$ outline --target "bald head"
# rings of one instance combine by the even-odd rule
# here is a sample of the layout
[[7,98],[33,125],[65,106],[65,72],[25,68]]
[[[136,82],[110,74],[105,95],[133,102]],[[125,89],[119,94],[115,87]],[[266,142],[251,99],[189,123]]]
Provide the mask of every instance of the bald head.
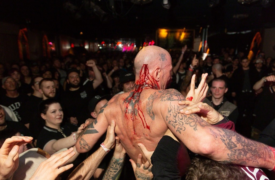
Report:
[[161,89],[165,89],[168,81],[170,80],[171,76],[170,72],[172,68],[171,57],[169,53],[164,49],[160,47],[156,46],[150,46],[143,48],[137,55],[134,62],[135,68],[136,81],[140,79],[139,78],[141,72],[144,65],[147,65],[149,72],[150,76],[155,80],[160,84],[158,84]]

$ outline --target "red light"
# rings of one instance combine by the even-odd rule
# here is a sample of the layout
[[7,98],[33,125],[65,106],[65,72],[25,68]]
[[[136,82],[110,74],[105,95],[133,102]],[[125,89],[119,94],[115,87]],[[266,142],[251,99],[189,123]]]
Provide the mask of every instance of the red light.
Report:
[[102,45],[106,43],[104,42],[103,40],[101,43]]
[[153,41],[152,40],[151,45],[154,45],[156,43]]
[[71,44],[71,48],[74,48],[74,44],[72,42]]

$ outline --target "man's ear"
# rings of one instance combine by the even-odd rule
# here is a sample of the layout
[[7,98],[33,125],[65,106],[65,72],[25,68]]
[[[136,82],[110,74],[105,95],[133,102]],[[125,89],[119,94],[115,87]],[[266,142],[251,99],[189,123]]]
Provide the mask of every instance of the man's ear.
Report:
[[227,93],[228,89],[227,87],[225,90],[225,93]]
[[94,112],[92,112],[91,115],[95,120],[97,118],[97,114]]
[[161,75],[161,70],[162,69],[158,68],[156,69],[155,69],[153,73],[153,77],[156,81],[160,81]]

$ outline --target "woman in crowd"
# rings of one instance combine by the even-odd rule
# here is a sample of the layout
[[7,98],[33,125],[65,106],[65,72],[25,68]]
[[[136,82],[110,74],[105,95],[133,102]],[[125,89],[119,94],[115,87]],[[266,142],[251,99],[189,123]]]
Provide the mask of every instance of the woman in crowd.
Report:
[[32,91],[31,84],[24,83],[26,82],[24,80],[26,79],[23,79],[21,74],[19,70],[13,68],[9,71],[9,75],[17,82],[18,87],[18,91],[20,94],[24,94],[26,95],[32,93]]
[[20,71],[23,76],[22,77],[22,82],[26,84],[31,85],[33,78],[32,80],[32,76],[31,76],[29,67],[27,65],[23,65],[20,67]]
[[50,154],[53,154],[58,151],[64,148],[69,148],[75,145],[77,139],[79,134],[81,133],[84,127],[84,125],[82,125],[78,128],[77,132],[73,132],[72,128],[68,126],[61,127],[61,124],[63,120],[63,113],[60,103],[53,99],[48,99],[40,103],[39,109],[40,113],[40,114],[43,120],[45,120],[45,125],[41,131],[40,135],[38,137],[37,142],[37,146]]

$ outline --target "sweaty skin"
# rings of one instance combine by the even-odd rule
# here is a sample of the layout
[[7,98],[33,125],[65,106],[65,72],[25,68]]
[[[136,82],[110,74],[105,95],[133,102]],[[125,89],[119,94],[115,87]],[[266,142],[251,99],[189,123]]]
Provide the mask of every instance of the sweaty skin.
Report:
[[167,51],[159,47],[153,46],[149,46],[140,51],[136,57],[135,61],[136,79],[136,85],[134,90],[130,92],[114,96],[102,109],[97,119],[91,124],[87,128],[79,138],[76,144],[77,151],[81,153],[89,151],[111,123],[111,119],[116,122],[115,134],[120,138],[121,142],[127,153],[131,158],[136,161],[139,153],[143,152],[138,148],[137,143],[142,143],[149,151],[153,151],[168,128],[172,131],[173,134],[193,152],[210,158],[217,161],[223,161],[250,166],[273,169],[275,163],[272,151],[268,146],[247,139],[238,134],[231,131],[214,127],[204,121],[196,114],[186,115],[179,112],[183,107],[179,105],[179,102],[185,100],[183,96],[177,91],[173,89],[164,90],[171,79],[171,72],[172,68],[170,55]]

